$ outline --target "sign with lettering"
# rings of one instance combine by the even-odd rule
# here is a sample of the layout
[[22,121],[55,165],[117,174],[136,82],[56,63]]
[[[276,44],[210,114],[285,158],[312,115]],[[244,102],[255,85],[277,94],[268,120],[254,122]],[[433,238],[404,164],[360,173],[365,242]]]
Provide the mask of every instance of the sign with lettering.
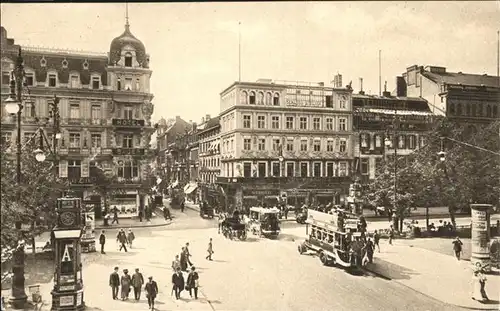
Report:
[[62,306],[73,306],[74,304],[74,296],[62,296],[61,295],[59,304],[62,308]]
[[338,215],[328,214],[312,210],[308,210],[307,214],[308,214],[307,219],[309,223],[320,223],[333,225],[335,228],[337,225],[337,221]]
[[113,155],[144,155],[145,153],[145,149],[141,148],[113,148],[112,151]]
[[59,286],[59,290],[62,291],[70,291],[75,289],[75,285],[61,285],[63,286]]
[[243,190],[243,195],[246,196],[277,196],[279,195],[279,191],[275,190],[263,190],[255,189],[253,190]]
[[145,123],[145,121],[144,120],[136,119],[113,119],[112,122],[113,126],[122,127],[144,127]]

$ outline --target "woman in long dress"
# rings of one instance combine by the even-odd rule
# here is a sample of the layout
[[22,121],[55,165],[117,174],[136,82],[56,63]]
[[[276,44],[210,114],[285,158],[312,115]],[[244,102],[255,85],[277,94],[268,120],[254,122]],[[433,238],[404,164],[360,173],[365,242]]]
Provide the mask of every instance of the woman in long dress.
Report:
[[127,300],[130,292],[131,281],[131,277],[128,273],[128,270],[126,269],[123,270],[124,275],[121,278],[121,299],[123,300]]

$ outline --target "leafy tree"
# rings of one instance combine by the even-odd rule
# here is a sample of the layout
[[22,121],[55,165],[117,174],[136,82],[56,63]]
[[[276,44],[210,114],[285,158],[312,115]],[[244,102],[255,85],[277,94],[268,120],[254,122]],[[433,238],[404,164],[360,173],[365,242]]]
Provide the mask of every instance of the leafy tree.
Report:
[[[484,124],[471,125],[458,120],[452,120],[438,117],[431,126],[426,146],[405,157],[397,158],[397,204],[395,210],[402,223],[407,210],[412,206],[448,206],[452,220],[456,211],[465,208],[472,202],[494,204],[498,203],[500,190],[500,165],[499,156],[477,148],[482,148],[499,153],[500,149],[499,133],[500,121]],[[381,167],[379,176],[370,185],[368,199],[371,204],[393,207],[394,185],[394,161],[389,160]],[[438,153],[442,149],[446,152],[445,161],[440,161]],[[472,145],[477,147],[467,146],[459,142]]]
[[1,237],[0,244],[4,247],[14,246],[18,239],[19,223],[29,224],[30,230],[26,232],[24,238],[34,242],[34,237],[52,227],[56,219],[55,208],[57,200],[69,186],[68,182],[60,178],[52,162],[48,159],[40,164],[34,157],[35,144],[34,139],[23,147],[21,157],[21,184],[17,185],[16,157],[10,146],[2,145],[1,162]]

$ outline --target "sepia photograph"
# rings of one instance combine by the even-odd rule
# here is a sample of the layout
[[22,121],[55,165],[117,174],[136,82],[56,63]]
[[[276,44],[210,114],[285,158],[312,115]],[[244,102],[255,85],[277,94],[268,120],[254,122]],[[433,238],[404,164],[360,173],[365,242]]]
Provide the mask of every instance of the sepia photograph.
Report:
[[51,311],[439,311],[500,310],[500,1],[309,1],[131,2],[41,2],[0,4],[1,92],[0,190],[1,310]]

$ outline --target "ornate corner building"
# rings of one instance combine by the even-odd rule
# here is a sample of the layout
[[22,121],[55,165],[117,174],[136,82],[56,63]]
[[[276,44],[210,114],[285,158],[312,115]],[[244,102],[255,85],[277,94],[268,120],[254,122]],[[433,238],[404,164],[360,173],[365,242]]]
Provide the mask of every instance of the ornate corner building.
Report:
[[[23,95],[22,135],[26,141],[42,126],[51,138],[53,129],[49,116],[49,105],[56,95],[59,99],[60,125],[61,138],[57,142],[58,169],[60,177],[67,178],[71,181],[71,187],[81,198],[98,203],[101,199],[94,190],[98,170],[106,172],[106,176],[114,176],[115,183],[110,186],[115,194],[108,203],[112,205],[125,206],[133,215],[140,205],[144,204],[146,189],[146,168],[149,164],[150,140],[154,130],[150,120],[153,112],[152,95],[150,91],[150,80],[152,72],[149,68],[149,57],[143,43],[132,34],[127,20],[124,33],[112,40],[108,54],[28,47],[21,46],[25,72],[25,88]],[[20,46],[14,44],[14,39],[8,39],[6,30],[2,26],[1,35],[2,101],[7,97],[9,74],[13,67]],[[15,142],[15,119],[7,115],[2,104],[2,143]],[[97,204],[96,217],[100,216],[101,204]]]
[[221,93],[220,116],[220,166],[221,172],[216,181],[222,186],[230,205],[239,208],[265,203],[276,204],[277,196],[286,196],[289,204],[296,205],[311,201],[319,203],[334,202],[338,204],[347,196],[352,174],[354,152],[352,125],[352,90],[350,86],[342,87],[340,82],[333,87],[325,87],[323,83],[306,83],[265,80],[254,82],[235,82]]

